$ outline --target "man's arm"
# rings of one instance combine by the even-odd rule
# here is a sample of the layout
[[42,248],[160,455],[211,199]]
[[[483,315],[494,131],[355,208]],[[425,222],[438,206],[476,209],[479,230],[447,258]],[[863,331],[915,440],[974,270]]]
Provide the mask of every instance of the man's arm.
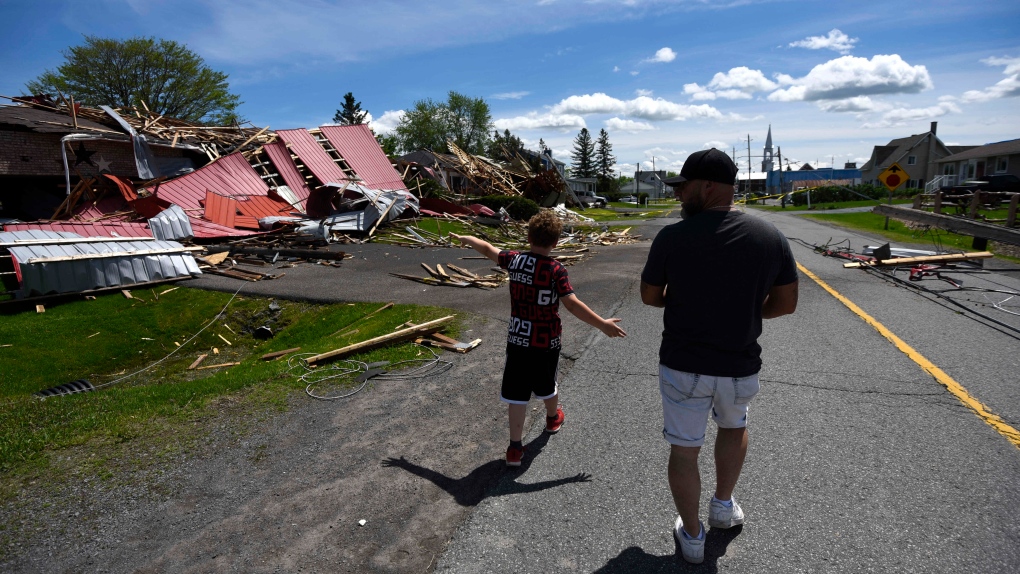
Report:
[[642,302],[647,305],[660,308],[665,307],[665,295],[667,286],[658,286],[648,284],[642,281],[640,285],[640,293]]
[[592,326],[597,328],[609,337],[621,337],[626,336],[626,332],[616,324],[621,320],[618,318],[604,319],[593,311],[572,293],[560,299],[566,309],[579,319]]
[[450,237],[458,240],[463,244],[473,248],[482,255],[490,259],[498,264],[499,250],[486,241],[470,235],[458,235],[450,232]]
[[763,319],[770,319],[794,313],[796,309],[798,300],[798,287],[799,281],[795,281],[787,285],[773,286],[770,290],[762,306],[762,315]]

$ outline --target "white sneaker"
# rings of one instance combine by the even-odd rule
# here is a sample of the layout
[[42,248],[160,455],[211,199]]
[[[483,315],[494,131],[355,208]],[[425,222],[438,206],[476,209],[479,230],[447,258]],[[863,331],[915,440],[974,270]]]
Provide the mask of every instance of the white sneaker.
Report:
[[744,520],[744,513],[734,497],[731,497],[732,506],[728,506],[717,500],[713,497],[709,506],[709,525],[714,528],[720,528],[724,529],[743,524]]
[[682,532],[683,526],[682,518],[679,515],[676,520],[673,533],[675,538],[680,546],[683,558],[689,563],[696,564],[701,564],[704,560],[705,536],[704,526],[699,520],[699,525],[701,529],[700,534],[698,538],[689,538]]

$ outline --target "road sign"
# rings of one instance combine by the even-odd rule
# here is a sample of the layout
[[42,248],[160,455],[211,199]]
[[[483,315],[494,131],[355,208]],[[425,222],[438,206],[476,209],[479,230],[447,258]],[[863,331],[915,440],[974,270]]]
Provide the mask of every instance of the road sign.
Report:
[[881,173],[878,175],[878,179],[891,191],[895,190],[906,183],[909,178],[907,172],[901,167],[897,163],[893,163]]

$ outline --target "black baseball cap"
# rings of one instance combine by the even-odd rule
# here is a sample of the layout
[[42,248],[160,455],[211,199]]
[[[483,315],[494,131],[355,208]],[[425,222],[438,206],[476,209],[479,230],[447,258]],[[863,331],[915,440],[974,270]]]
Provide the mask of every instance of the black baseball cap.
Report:
[[666,185],[675,186],[690,180],[702,180],[716,182],[730,185],[734,184],[738,169],[729,156],[725,153],[715,148],[701,150],[690,155],[685,162],[681,171],[680,175],[663,180]]

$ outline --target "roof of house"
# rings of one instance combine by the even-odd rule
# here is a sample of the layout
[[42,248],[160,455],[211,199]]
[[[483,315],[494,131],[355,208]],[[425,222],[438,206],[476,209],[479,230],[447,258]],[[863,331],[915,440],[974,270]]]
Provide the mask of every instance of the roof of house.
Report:
[[7,129],[45,133],[69,134],[86,130],[120,133],[108,126],[82,118],[77,118],[77,128],[75,127],[74,120],[68,115],[64,113],[39,109],[24,105],[0,105],[0,125]]
[[990,157],[1016,154],[1020,154],[1020,139],[1010,140],[972,147],[968,146],[957,146],[969,148],[937,160],[939,163],[965,160],[970,159],[980,159]]
[[[900,160],[909,150],[915,147],[928,136],[932,132],[927,132],[920,134],[916,134],[906,137],[891,140],[888,144],[881,146],[874,146],[872,156],[861,168],[862,171],[868,171],[878,167],[883,167]],[[946,146],[935,136],[936,141],[945,148]]]

